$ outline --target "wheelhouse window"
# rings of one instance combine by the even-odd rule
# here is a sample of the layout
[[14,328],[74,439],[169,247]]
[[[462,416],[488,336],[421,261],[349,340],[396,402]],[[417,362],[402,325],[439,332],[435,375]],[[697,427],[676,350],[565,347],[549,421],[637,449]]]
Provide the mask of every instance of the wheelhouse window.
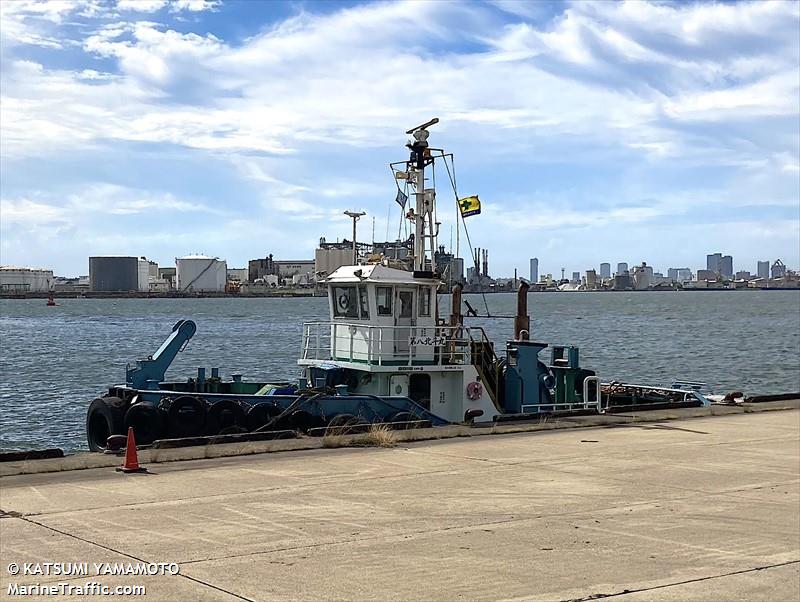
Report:
[[392,287],[377,287],[376,291],[377,313],[381,316],[392,316]]
[[431,308],[431,289],[428,287],[424,287],[420,289],[419,312],[419,316],[430,316]]
[[360,315],[361,319],[369,319],[369,308],[367,290],[367,286],[359,286],[358,288],[360,309]]
[[333,289],[333,299],[334,317],[358,318],[358,307],[357,288],[354,286],[335,286]]
[[413,318],[413,298],[414,294],[413,291],[407,290],[400,290],[398,294],[400,306],[399,318]]

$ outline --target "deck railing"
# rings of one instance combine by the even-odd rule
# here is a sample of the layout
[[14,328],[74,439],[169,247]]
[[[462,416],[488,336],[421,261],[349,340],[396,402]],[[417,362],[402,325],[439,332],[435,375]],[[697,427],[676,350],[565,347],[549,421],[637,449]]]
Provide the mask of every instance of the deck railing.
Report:
[[304,323],[300,360],[339,360],[379,365],[456,365],[471,364],[473,348],[475,342],[491,344],[481,327],[420,326],[376,326],[355,322],[324,321]]

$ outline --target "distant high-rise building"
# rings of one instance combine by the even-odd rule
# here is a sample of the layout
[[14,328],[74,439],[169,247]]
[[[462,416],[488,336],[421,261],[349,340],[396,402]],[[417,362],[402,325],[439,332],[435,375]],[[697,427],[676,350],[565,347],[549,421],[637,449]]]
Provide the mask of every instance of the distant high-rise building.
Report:
[[722,253],[715,253],[707,255],[707,265],[706,269],[718,275],[721,271]]
[[698,270],[696,275],[697,281],[708,280],[715,280],[718,273],[708,269],[706,270]]
[[757,261],[757,273],[758,277],[763,279],[768,280],[770,276],[770,261]]
[[749,271],[740,271],[735,274],[735,279],[738,280],[749,280],[751,279],[751,275]]
[[688,268],[668,268],[668,278],[672,281],[681,283],[692,280],[692,271]]
[[539,277],[538,274],[538,258],[531,258],[530,261],[530,282],[534,283],[538,282]]
[[572,272],[572,280],[570,280],[574,283],[580,282],[581,280],[580,272],[576,271]]
[[621,262],[617,264],[617,269],[616,274],[618,275],[622,275],[628,273],[628,264],[625,262]]
[[611,277],[611,267],[610,263],[600,263],[600,279],[607,279]]
[[719,271],[722,276],[729,279],[733,277],[734,273],[733,268],[733,259],[731,255],[726,255],[721,258]]

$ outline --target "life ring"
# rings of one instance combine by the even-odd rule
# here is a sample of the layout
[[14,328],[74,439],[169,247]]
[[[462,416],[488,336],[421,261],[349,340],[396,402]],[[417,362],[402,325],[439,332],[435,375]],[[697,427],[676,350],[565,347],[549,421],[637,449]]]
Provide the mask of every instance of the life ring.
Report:
[[476,381],[468,383],[466,390],[467,395],[468,399],[472,400],[476,400],[482,397],[483,392],[483,388],[480,382]]

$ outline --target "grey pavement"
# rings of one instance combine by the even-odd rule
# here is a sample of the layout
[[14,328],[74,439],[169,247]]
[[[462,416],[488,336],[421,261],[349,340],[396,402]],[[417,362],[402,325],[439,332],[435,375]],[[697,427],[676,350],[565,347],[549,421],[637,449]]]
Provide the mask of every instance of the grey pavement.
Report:
[[[587,600],[607,597],[622,600],[800,600],[800,410],[787,410],[601,428],[560,430],[409,443],[390,449],[324,449],[155,464],[148,475],[122,475],[108,468],[3,477],[0,481],[0,595],[7,597],[9,583],[65,582],[58,576],[10,576],[6,568],[10,562],[174,562],[180,564],[180,576],[106,576],[89,579],[112,585],[145,585],[148,600]],[[75,576],[67,581],[78,584],[88,579]]]

